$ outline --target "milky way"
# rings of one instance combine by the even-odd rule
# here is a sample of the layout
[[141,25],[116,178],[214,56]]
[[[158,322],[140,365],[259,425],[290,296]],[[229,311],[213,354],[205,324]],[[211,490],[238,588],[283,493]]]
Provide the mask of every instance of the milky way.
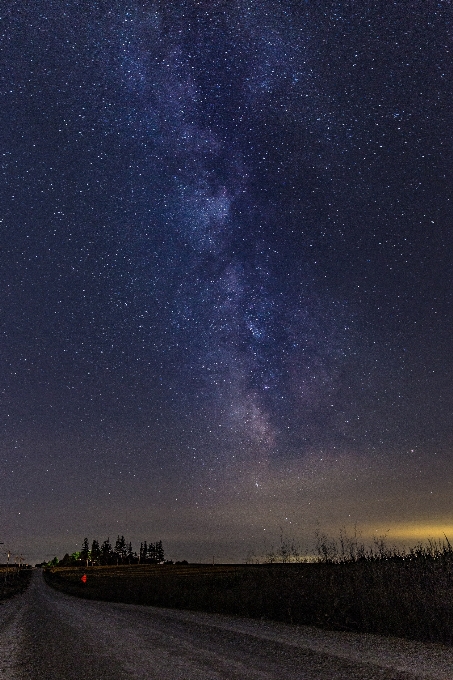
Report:
[[304,541],[317,521],[335,531],[340,524],[360,522],[371,532],[394,526],[447,526],[452,437],[451,254],[451,9],[446,2],[355,3],[248,0],[175,2],[110,2],[26,2],[15,0],[1,15],[2,170],[1,469],[5,498],[0,533],[34,555],[68,551],[87,534],[127,533],[135,541],[165,539],[176,556],[200,559],[218,549],[226,559],[241,559],[246,545],[262,552],[264,531],[275,541],[283,525]]
[[[184,356],[183,369],[189,375],[183,389],[175,387],[175,399],[196,399],[197,406],[189,411],[191,419],[203,412],[208,433],[221,427],[220,442],[215,444],[216,457],[248,456],[265,458],[291,442],[286,430],[300,427],[300,401],[304,403],[303,421],[313,437],[320,437],[319,429],[308,421],[329,400],[342,359],[349,351],[348,314],[343,314],[343,303],[332,299],[320,299],[312,288],[312,266],[302,264],[310,259],[301,249],[293,260],[279,250],[279,234],[288,231],[287,214],[276,215],[275,202],[266,195],[278,177],[280,165],[267,170],[278,175],[260,187],[252,187],[257,165],[266,165],[269,148],[259,151],[254,145],[278,146],[280,152],[291,154],[290,141],[265,122],[257,126],[256,116],[268,109],[268,116],[288,109],[288,100],[302,102],[301,123],[311,125],[320,105],[308,78],[314,71],[306,61],[306,30],[300,16],[260,5],[235,8],[231,15],[200,6],[188,20],[185,8],[163,17],[157,12],[130,13],[126,28],[121,34],[121,74],[139,106],[132,134],[148,140],[148,126],[153,124],[158,136],[153,150],[158,175],[168,174],[163,194],[164,216],[152,226],[173,242],[171,264],[175,287],[172,301],[171,338]],[[167,289],[169,270],[165,262],[158,283]],[[180,385],[181,366],[175,380]],[[296,169],[303,176],[306,167]]]

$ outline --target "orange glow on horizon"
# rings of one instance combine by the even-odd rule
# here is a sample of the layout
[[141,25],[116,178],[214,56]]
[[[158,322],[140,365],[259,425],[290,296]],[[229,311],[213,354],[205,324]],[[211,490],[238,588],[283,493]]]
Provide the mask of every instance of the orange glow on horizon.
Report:
[[425,542],[431,539],[445,541],[445,536],[453,545],[453,522],[412,522],[410,523],[398,523],[379,526],[368,526],[363,531],[364,536],[377,537],[383,536],[390,542],[393,540],[403,541],[403,540],[419,542]]

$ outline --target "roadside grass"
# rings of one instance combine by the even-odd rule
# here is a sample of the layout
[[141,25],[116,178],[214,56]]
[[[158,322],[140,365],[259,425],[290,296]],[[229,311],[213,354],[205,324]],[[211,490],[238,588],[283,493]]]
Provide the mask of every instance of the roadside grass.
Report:
[[[315,562],[296,562],[244,565],[131,565],[92,567],[56,567],[45,570],[44,577],[50,585],[67,593],[81,597],[119,602],[197,610],[316,626],[325,628],[402,637],[419,640],[453,644],[453,551],[450,545],[430,543],[407,552],[387,551],[381,543],[379,551],[357,551],[347,555],[332,550]],[[88,576],[85,584],[80,581],[83,572]]]
[[17,569],[16,567],[10,567],[0,566],[0,601],[8,598],[12,596],[23,592],[28,587],[32,574],[32,570],[28,568]]

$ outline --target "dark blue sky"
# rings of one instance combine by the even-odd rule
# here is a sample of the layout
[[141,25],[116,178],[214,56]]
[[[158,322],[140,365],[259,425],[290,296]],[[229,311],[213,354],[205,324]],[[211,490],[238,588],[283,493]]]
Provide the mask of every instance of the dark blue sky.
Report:
[[450,512],[453,431],[452,328],[452,7],[448,1],[320,2],[249,0],[179,2],[10,1],[1,14],[1,283],[0,538],[34,559],[73,550],[85,535],[100,540],[123,533],[134,542],[160,539],[176,559],[242,559],[250,548],[262,554],[264,541],[276,541],[281,529],[301,541],[311,540],[315,521],[332,531],[357,522],[367,536],[387,530],[398,540],[438,535],[453,525]]

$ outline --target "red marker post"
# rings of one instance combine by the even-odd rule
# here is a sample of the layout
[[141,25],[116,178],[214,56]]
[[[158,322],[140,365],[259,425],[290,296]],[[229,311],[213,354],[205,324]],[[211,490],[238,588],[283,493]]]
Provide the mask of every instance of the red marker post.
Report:
[[87,578],[86,574],[83,574],[82,578],[81,576],[81,580],[84,584],[85,582],[86,584]]

